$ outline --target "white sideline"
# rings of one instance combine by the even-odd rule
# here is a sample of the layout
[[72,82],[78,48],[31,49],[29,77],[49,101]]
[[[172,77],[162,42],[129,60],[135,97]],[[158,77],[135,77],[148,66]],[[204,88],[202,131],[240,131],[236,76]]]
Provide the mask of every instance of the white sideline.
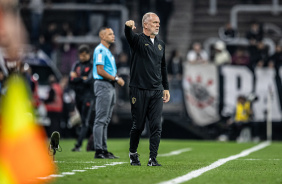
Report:
[[[69,175],[73,175],[77,172],[85,172],[87,170],[92,170],[102,168],[109,166],[113,166],[123,164],[127,162],[113,162],[111,163],[105,164],[101,166],[92,166],[89,168],[90,167],[83,168],[86,170],[72,170],[72,172],[63,172],[60,174],[52,174],[46,177],[38,177],[37,179],[43,180],[47,180],[51,178],[63,177]],[[86,162],[81,162],[84,163]]]
[[217,161],[208,166],[190,172],[185,175],[181,176],[171,180],[165,181],[158,184],[177,184],[185,182],[197,177],[204,173],[208,171],[216,168],[224,164],[229,161],[234,160],[238,158],[247,156],[248,155],[253,152],[257,151],[266,147],[270,145],[272,143],[269,141],[265,141],[267,142],[262,142],[262,143],[258,145],[243,151],[240,153],[236,155],[230,156],[226,158],[220,159]]
[[169,153],[162,154],[158,154],[158,157],[164,157],[169,156],[178,155],[184,152],[187,152],[193,150],[190,148],[183,148],[185,149],[176,150]]

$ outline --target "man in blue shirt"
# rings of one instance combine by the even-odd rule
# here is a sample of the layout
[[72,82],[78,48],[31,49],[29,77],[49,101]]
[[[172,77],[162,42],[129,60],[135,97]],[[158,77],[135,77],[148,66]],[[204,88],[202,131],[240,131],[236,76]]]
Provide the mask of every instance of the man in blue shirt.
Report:
[[110,50],[109,49],[110,45],[114,43],[115,39],[114,33],[111,28],[102,28],[99,33],[99,36],[102,42],[95,48],[93,56],[93,76],[95,80],[94,87],[94,91],[96,98],[96,115],[93,128],[94,145],[96,152],[94,158],[98,158],[102,159],[109,158],[119,158],[110,153],[107,149],[107,133],[108,125],[110,122],[114,106],[116,102],[115,83],[121,86],[124,86],[124,80],[116,75],[117,71],[115,60]]

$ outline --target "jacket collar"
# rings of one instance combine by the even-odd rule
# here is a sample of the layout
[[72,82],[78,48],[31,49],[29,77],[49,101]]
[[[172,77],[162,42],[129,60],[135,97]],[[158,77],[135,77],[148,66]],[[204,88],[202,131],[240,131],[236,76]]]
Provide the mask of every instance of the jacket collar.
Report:
[[[149,42],[152,42],[150,38],[150,36],[148,36],[143,33],[141,34],[145,37],[149,40],[151,41]],[[156,35],[154,41],[154,42],[158,42],[158,39]]]

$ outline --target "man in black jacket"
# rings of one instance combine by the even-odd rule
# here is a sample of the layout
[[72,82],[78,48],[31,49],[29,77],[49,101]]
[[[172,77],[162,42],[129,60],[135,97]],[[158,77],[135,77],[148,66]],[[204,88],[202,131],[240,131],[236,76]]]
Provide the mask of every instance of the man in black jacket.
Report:
[[75,101],[77,109],[79,112],[81,119],[82,126],[80,132],[77,142],[72,150],[73,151],[80,151],[80,148],[82,144],[82,142],[86,135],[88,131],[89,125],[89,120],[90,114],[92,110],[90,107],[91,107],[91,102],[92,104],[94,99],[93,86],[93,82],[92,71],[93,65],[90,59],[90,50],[89,46],[85,45],[81,45],[78,50],[79,54],[79,61],[75,63],[70,73],[70,83],[76,94]]
[[136,28],[134,21],[130,20],[125,23],[125,35],[131,49],[130,72],[130,87],[131,109],[133,123],[130,134],[130,151],[129,156],[131,165],[135,165],[139,166],[141,165],[139,160],[137,150],[139,142],[140,136],[144,128],[147,116],[150,129],[150,156],[148,166],[161,166],[156,160],[162,129],[161,120],[163,104],[168,102],[170,98],[168,81],[167,78],[167,72],[165,58],[165,45],[163,41],[159,40],[156,36],[159,32],[160,22],[159,17],[154,13],[149,12],[144,15],[142,20],[143,32],[144,33],[136,34],[131,31]]

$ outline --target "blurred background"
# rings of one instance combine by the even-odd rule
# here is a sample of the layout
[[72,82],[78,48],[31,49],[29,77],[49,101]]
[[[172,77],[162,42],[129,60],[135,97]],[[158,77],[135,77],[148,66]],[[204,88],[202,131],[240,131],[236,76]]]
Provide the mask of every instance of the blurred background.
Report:
[[[28,77],[33,95],[34,104],[37,114],[38,122],[45,127],[48,135],[51,122],[44,104],[50,90],[50,76],[54,76],[62,91],[63,109],[59,112],[60,118],[56,126],[63,138],[73,138],[78,136],[80,122],[75,105],[75,93],[68,84],[69,76],[72,66],[78,59],[78,46],[85,43],[91,47],[92,52],[99,43],[98,31],[102,26],[112,27],[116,37],[116,43],[112,45],[111,50],[116,59],[118,70],[118,75],[124,77],[126,84],[125,88],[116,87],[118,97],[108,135],[110,137],[129,137],[131,125],[131,118],[128,86],[130,69],[129,67],[130,51],[123,32],[125,21],[130,19],[136,22],[137,32],[142,32],[141,20],[144,13],[151,11],[156,13],[160,17],[161,25],[159,37],[166,43],[166,60],[168,68],[171,98],[170,102],[164,105],[162,138],[194,139],[252,141],[257,141],[267,139],[282,140],[282,118],[281,111],[282,99],[281,70],[282,58],[282,7],[277,0],[129,0],[20,0],[16,11],[21,18],[28,33],[28,44],[24,45],[20,51],[21,55],[20,64],[6,57],[2,54],[0,59],[1,69],[0,73],[1,87],[1,94],[5,96],[5,89],[2,85],[15,66],[19,67],[23,74]],[[145,129],[142,136],[148,136],[149,132]]]

